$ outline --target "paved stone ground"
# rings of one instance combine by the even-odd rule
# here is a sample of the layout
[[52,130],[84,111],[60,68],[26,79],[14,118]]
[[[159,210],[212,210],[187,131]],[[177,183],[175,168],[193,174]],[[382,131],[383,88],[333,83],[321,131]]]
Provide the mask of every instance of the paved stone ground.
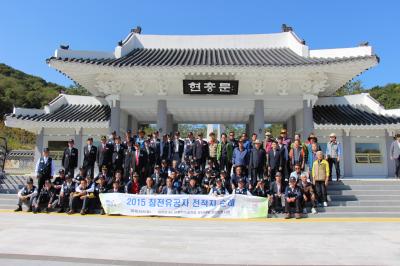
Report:
[[258,219],[250,220],[157,218],[140,218],[116,216],[102,216],[94,215],[84,216],[76,215],[15,213],[7,211],[0,211],[0,265],[130,265],[223,264],[254,265],[400,265],[400,218],[327,218],[294,220],[286,221],[282,219]]

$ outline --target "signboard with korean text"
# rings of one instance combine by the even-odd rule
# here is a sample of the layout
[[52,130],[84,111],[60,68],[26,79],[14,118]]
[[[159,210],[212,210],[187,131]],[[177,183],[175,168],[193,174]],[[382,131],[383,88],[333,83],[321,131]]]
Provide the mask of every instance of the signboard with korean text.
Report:
[[239,80],[183,80],[183,94],[207,94],[230,95],[238,95],[238,90]]
[[173,195],[141,195],[118,193],[100,193],[100,199],[103,207],[106,214],[116,214],[134,216],[167,216],[197,218],[266,218],[268,213],[268,199],[256,196],[238,195],[233,194],[224,196],[198,195],[185,195],[181,194]]

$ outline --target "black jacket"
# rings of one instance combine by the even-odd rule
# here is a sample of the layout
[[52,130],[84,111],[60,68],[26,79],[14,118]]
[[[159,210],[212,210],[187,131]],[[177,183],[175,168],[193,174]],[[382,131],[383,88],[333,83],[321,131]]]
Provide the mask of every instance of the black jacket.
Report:
[[73,147],[71,150],[68,148],[65,149],[63,154],[62,161],[62,166],[63,164],[64,169],[76,168],[78,165],[78,149]]
[[90,167],[95,165],[97,153],[97,147],[93,145],[92,144],[89,152],[88,147],[88,145],[87,144],[84,148],[83,154],[84,156],[83,165],[84,169],[86,167]]

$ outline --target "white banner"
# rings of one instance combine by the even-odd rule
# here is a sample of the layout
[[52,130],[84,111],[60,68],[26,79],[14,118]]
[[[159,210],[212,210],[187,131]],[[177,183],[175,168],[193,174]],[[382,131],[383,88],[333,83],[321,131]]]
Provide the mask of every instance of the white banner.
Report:
[[254,196],[238,195],[233,194],[222,197],[211,196],[207,195],[143,195],[116,193],[101,193],[100,198],[103,208],[107,214],[118,214],[132,216],[166,216],[179,217],[202,218],[266,218],[268,211],[268,202],[267,198],[258,197]]

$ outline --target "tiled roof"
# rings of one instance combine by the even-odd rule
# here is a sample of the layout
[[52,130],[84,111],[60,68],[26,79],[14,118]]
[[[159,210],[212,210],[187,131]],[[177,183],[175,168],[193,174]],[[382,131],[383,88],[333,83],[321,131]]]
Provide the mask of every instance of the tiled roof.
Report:
[[45,121],[48,122],[98,122],[109,121],[111,112],[109,105],[100,105],[78,104],[64,104],[55,111],[47,114],[21,115],[10,114],[8,117],[15,118],[22,120],[27,120],[39,122]]
[[313,118],[315,123],[321,125],[374,125],[382,125],[395,124],[400,123],[400,117],[395,117],[380,115],[362,110],[356,108],[350,105],[317,105],[313,107]]
[[140,48],[136,48],[127,55],[117,59],[113,58],[97,59],[69,58],[51,57],[46,61],[56,60],[68,62],[73,62],[98,65],[121,67],[127,67],[144,66],[148,67],[155,66],[287,66],[316,65],[343,62],[366,59],[371,59],[379,60],[377,56],[361,56],[341,58],[318,58],[304,57],[297,54],[288,48],[238,49],[174,49]]

